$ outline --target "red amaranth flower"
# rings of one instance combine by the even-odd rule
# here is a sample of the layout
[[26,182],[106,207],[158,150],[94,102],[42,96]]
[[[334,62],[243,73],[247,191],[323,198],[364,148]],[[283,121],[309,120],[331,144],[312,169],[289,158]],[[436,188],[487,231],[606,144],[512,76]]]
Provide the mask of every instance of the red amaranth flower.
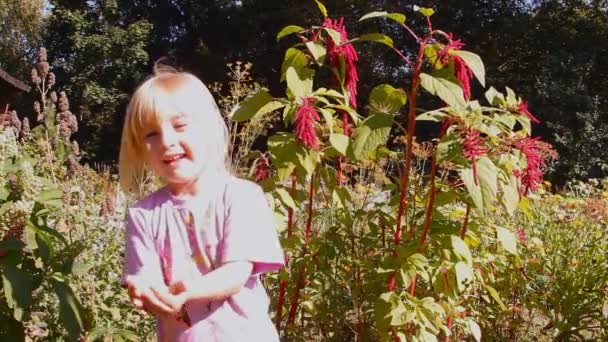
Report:
[[255,172],[256,182],[259,182],[264,180],[268,178],[270,174],[270,168],[269,161],[265,155],[261,155],[256,164]]
[[515,142],[514,146],[522,152],[526,156],[527,164],[525,170],[515,170],[514,175],[521,178],[522,189],[519,190],[524,193],[531,189],[535,191],[542,182],[542,177],[544,174],[543,168],[546,163],[545,155],[543,153],[543,149],[548,148],[537,138],[524,137]]
[[517,111],[527,116],[533,122],[537,124],[541,122],[529,111],[528,107],[528,103],[522,100],[521,99],[518,105],[517,110]]
[[438,61],[446,66],[450,61],[453,62],[455,72],[455,76],[458,80],[463,90],[463,95],[466,100],[470,99],[471,93],[470,81],[473,76],[473,72],[466,63],[460,56],[450,53],[450,51],[463,49],[461,48],[465,45],[459,40],[455,40],[450,32],[448,36],[449,41],[438,54]]
[[460,56],[454,55],[453,54],[452,59],[454,65],[456,77],[459,81],[462,87],[463,91],[463,95],[466,100],[470,100],[471,92],[470,81],[473,76],[473,72],[472,71]]
[[516,236],[519,242],[524,246],[526,246],[527,239],[527,235],[524,229],[522,228],[517,228],[516,231]]
[[[344,44],[342,45],[335,43],[331,37],[327,41],[327,62],[330,67],[341,70],[340,57],[344,59],[346,75],[345,76],[345,85],[349,93],[349,98],[350,104],[353,108],[357,108],[357,93],[358,73],[356,67],[356,63],[358,60],[358,55],[352,44]],[[336,19],[326,18],[321,28],[328,28],[337,31],[340,35],[341,43],[348,41],[348,35],[344,23],[344,18],[343,17]]]
[[488,148],[484,146],[484,139],[480,136],[480,132],[474,129],[470,128],[465,132],[464,138],[463,151],[464,156],[468,158],[472,161],[473,169],[473,177],[476,185],[477,185],[476,162],[476,157],[484,155],[489,152]]
[[296,137],[307,147],[311,149],[318,149],[319,145],[319,141],[315,129],[315,122],[320,119],[319,115],[312,103],[313,99],[312,97],[305,97],[302,104],[297,110],[295,116],[295,129]]

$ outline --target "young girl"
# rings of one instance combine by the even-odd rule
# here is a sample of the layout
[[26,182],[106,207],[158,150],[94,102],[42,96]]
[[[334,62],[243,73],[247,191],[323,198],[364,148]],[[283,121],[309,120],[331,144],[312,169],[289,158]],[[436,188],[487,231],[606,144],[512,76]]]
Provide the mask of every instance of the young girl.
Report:
[[268,315],[269,299],[259,278],[260,273],[274,271],[284,266],[284,257],[273,223],[272,213],[259,186],[231,176],[226,168],[227,129],[215,102],[205,85],[192,74],[166,70],[158,72],[139,87],[131,99],[124,124],[119,165],[121,185],[125,190],[135,193],[141,188],[141,180],[148,169],[164,181],[165,186],[144,198],[129,209],[126,239],[126,254],[122,282],[129,290],[129,294],[134,305],[156,315],[158,341],[278,341],[278,335]]

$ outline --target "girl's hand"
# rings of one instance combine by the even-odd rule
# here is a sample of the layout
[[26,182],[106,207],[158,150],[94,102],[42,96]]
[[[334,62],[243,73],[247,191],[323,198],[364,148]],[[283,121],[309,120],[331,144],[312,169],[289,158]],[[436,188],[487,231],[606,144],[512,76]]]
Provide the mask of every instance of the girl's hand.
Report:
[[176,318],[177,317],[181,316],[183,307],[188,298],[187,294],[184,290],[178,293],[172,293],[169,288],[165,286],[159,287],[152,287],[149,289],[153,299],[146,295],[143,297],[150,302],[153,306],[152,310],[159,314]]

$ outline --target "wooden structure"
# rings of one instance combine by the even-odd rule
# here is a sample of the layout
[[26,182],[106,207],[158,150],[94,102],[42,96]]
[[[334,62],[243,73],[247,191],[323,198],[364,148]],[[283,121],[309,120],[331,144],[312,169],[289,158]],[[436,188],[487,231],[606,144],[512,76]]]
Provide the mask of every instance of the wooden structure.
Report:
[[0,113],[4,113],[8,109],[7,105],[11,102],[16,99],[17,94],[22,91],[29,92],[31,88],[29,85],[12,76],[5,71],[0,68]]

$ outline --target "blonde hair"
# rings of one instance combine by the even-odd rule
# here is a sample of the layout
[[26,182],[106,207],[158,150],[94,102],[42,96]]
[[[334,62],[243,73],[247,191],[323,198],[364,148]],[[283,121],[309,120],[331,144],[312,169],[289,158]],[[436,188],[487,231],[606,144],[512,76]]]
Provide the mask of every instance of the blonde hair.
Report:
[[150,171],[146,165],[143,156],[143,128],[151,126],[158,126],[163,120],[172,115],[182,113],[190,115],[201,122],[206,131],[201,133],[205,142],[206,153],[205,174],[223,174],[228,173],[229,167],[227,159],[228,143],[229,139],[226,125],[215,101],[206,86],[196,77],[189,73],[179,72],[168,66],[156,66],[154,75],[141,84],[134,93],[129,103],[123,127],[119,159],[119,176],[121,188],[128,193],[141,195],[142,186]]

